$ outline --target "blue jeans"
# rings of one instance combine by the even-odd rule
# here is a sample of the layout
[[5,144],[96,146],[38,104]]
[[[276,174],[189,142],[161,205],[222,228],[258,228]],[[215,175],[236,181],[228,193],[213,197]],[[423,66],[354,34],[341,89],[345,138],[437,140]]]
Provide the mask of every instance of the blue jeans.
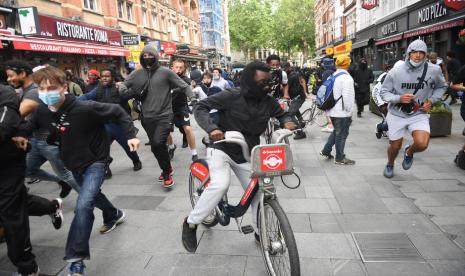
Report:
[[102,210],[103,216],[104,224],[108,224],[114,222],[117,216],[117,210],[101,191],[101,187],[104,181],[105,167],[105,162],[101,161],[92,164],[82,171],[73,171],[73,174],[79,185],[80,189],[74,213],[75,215],[71,224],[66,246],[66,255],[64,259],[71,262],[90,258],[89,240],[94,220],[93,208],[96,207]]
[[110,124],[105,124],[105,128],[107,132],[108,136],[110,140],[110,144],[115,140],[118,142],[125,151],[127,155],[133,162],[133,163],[141,161],[140,160],[137,152],[131,152],[128,144],[128,139],[123,129],[119,126],[115,124],[109,123]]
[[[36,178],[41,180],[55,182],[64,181],[77,191],[80,189],[76,182],[71,172],[65,168],[65,166],[61,159],[58,146],[53,145],[49,145],[45,140],[41,140],[33,138],[32,137],[29,141],[31,145],[31,149],[27,155],[26,162],[27,169],[26,170],[26,177]],[[56,175],[51,174],[39,168],[47,161],[51,162],[50,163],[52,168]]]
[[336,152],[336,160],[343,160],[345,157],[344,151],[345,145],[349,132],[349,128],[353,118],[349,117],[341,118],[331,117],[331,121],[334,127],[334,130],[328,138],[327,142],[324,147],[322,151],[324,154],[328,155],[332,152],[332,148],[335,144]]

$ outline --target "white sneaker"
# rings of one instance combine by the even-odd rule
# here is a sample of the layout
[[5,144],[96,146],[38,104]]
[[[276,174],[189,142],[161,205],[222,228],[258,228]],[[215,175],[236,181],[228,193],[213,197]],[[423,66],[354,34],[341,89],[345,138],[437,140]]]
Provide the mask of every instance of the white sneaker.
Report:
[[335,128],[331,128],[327,126],[321,129],[322,132],[332,133],[334,129]]

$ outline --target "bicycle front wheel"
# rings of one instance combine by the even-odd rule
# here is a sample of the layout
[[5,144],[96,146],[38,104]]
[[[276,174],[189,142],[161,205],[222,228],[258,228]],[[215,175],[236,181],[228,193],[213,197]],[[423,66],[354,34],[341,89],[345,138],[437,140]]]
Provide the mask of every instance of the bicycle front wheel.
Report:
[[[193,208],[195,207],[201,194],[202,182],[191,173],[189,175],[189,194],[192,207]],[[203,220],[202,224],[208,227],[212,227],[216,225],[218,223],[218,219],[216,210],[214,210]]]
[[[264,204],[259,206],[264,209],[258,211],[258,221],[260,232],[260,242],[262,253],[269,275],[282,276],[280,275],[300,276],[300,262],[297,247],[292,229],[285,213],[276,199],[265,199]],[[264,214],[262,218],[262,213]]]

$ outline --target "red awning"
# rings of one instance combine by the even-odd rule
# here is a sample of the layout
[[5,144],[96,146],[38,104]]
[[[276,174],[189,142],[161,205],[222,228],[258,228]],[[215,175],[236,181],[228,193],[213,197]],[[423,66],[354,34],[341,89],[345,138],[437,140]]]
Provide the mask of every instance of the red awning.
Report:
[[456,20],[453,19],[448,21],[431,25],[429,26],[418,28],[414,30],[409,31],[405,33],[404,34],[404,38],[419,36],[430,33],[458,26],[463,26],[465,21],[464,19]]
[[43,52],[52,52],[70,54],[99,55],[104,56],[129,56],[129,50],[125,48],[121,47],[113,47],[101,45],[79,43],[48,39],[32,38],[20,36],[6,36],[4,37],[0,37],[0,40],[9,40],[13,42],[14,49],[19,50],[25,50]]
[[385,44],[397,41],[402,39],[402,32],[401,34],[397,34],[389,37],[378,40],[375,43],[376,46]]

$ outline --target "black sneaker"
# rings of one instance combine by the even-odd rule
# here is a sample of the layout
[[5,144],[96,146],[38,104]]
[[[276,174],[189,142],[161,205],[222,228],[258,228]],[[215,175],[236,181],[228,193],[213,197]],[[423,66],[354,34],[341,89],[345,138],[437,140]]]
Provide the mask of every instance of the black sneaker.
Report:
[[381,129],[380,131],[379,124],[376,124],[375,129],[376,127],[376,131],[375,134],[377,139],[380,139],[382,137],[382,133],[383,133]]
[[105,234],[110,232],[115,229],[118,225],[124,222],[126,217],[124,212],[121,210],[117,210],[117,216],[113,222],[106,224],[103,225],[99,230],[101,234]]
[[194,162],[198,160],[199,159],[197,154],[193,155],[192,156],[192,161]]
[[294,140],[305,139],[306,137],[306,133],[303,131],[299,131],[295,133]]
[[49,215],[51,218],[52,223],[55,229],[60,229],[63,223],[62,201],[62,199],[61,198],[57,198],[53,200],[52,201],[52,205],[53,203],[55,208],[56,208],[54,212]]
[[168,148],[168,152],[169,154],[170,160],[172,160],[174,156],[174,153],[177,147],[176,146],[175,144],[173,148]]
[[349,158],[345,158],[341,160],[335,160],[335,162],[333,163],[340,165],[355,165],[355,161],[353,160],[347,159]]
[[63,181],[59,181],[58,183],[61,187],[61,191],[59,195],[61,197],[59,198],[64,198],[68,196],[72,189],[67,183]]
[[333,155],[324,153],[325,152],[321,151],[319,152],[320,156],[324,157],[326,159],[333,159],[334,157]]
[[254,233],[254,238],[257,245],[260,245],[260,237],[255,231]]
[[137,161],[132,164],[134,164],[133,169],[134,171],[138,171],[142,169],[142,165],[141,161]]
[[197,239],[196,235],[197,225],[192,225],[188,223],[187,222],[187,217],[186,217],[183,223],[182,232],[182,243],[184,247],[188,252],[195,253],[195,252],[197,248]]

